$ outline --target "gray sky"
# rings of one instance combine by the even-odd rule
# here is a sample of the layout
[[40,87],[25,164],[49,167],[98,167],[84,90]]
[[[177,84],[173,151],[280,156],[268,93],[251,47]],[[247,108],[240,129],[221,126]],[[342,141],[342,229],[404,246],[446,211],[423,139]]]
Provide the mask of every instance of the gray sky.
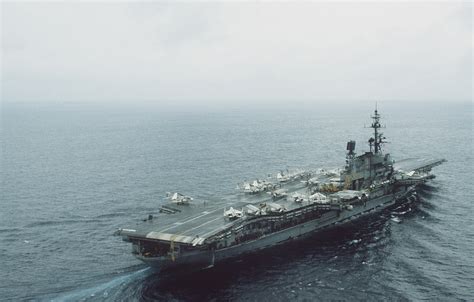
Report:
[[472,101],[472,3],[387,3],[309,2],[287,3],[228,2],[182,3],[127,2],[29,3],[11,2],[2,4],[2,68],[2,100],[9,102],[142,102],[163,105],[262,104],[295,101],[309,103],[333,101],[386,100],[417,101]]

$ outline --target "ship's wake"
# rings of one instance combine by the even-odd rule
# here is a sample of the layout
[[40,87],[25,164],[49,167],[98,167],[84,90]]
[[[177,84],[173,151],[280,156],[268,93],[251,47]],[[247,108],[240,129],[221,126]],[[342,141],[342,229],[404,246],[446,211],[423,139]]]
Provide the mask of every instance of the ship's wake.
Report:
[[79,289],[50,300],[53,301],[117,301],[134,300],[133,296],[132,298],[133,293],[127,293],[126,289],[130,289],[131,283],[137,283],[144,279],[151,271],[148,267],[115,278],[107,282],[85,289]]

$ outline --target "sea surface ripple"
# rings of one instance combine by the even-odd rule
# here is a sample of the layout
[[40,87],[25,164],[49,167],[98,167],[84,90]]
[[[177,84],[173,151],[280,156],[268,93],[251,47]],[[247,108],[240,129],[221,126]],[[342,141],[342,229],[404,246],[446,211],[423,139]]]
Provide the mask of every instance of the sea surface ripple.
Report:
[[396,159],[411,157],[442,157],[449,161],[436,169],[437,179],[419,189],[420,202],[373,216],[368,219],[297,242],[223,263],[212,269],[183,276],[157,275],[131,255],[129,245],[112,234],[118,227],[134,224],[151,213],[156,213],[167,191],[179,191],[210,202],[234,194],[236,183],[288,168],[334,168],[344,165],[345,142],[355,138],[359,154],[366,149],[365,143],[371,132],[362,126],[369,123],[370,106],[349,106],[295,109],[219,110],[176,112],[162,112],[154,108],[96,107],[89,105],[32,105],[3,105],[0,213],[0,299],[8,301],[30,300],[77,301],[208,301],[239,300],[262,301],[313,300],[474,301],[474,257],[472,104],[414,104],[410,107],[387,104],[381,109],[385,134],[391,142],[385,149]]

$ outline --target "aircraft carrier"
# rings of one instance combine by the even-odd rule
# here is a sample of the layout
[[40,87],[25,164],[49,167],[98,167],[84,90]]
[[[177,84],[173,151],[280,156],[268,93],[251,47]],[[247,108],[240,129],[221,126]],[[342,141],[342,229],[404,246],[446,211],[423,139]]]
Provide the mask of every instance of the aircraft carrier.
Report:
[[309,171],[280,171],[273,179],[259,180],[243,183],[238,186],[241,192],[234,198],[223,197],[219,202],[196,202],[190,197],[178,193],[168,194],[169,203],[161,206],[159,215],[151,215],[140,223],[134,226],[119,229],[116,234],[121,236],[123,240],[132,243],[132,255],[157,269],[170,271],[177,270],[189,271],[211,267],[217,262],[302,238],[319,231],[343,224],[390,207],[416,201],[416,187],[436,177],[430,172],[432,168],[443,163],[444,159],[413,158],[395,161],[382,148],[385,138],[381,132],[380,115],[376,108],[370,126],[373,130],[373,136],[368,140],[369,151],[359,155],[355,153],[355,140],[347,143],[345,165],[342,169]]

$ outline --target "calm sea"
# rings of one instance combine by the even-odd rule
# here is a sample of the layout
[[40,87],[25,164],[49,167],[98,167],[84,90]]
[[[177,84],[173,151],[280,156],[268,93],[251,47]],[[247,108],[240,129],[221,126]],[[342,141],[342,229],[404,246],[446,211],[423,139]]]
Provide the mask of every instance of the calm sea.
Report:
[[[396,159],[411,157],[442,157],[449,161],[436,169],[437,179],[421,188],[419,204],[393,212],[386,212],[348,227],[321,234],[310,239],[235,260],[210,270],[181,277],[166,278],[156,275],[131,255],[129,245],[112,235],[117,228],[135,223],[158,209],[167,191],[180,191],[197,199],[212,201],[235,192],[236,183],[288,168],[334,168],[344,165],[346,141],[357,139],[356,151],[364,152],[371,129],[363,129],[368,124],[373,104],[295,108],[251,108],[235,110],[163,111],[150,107],[73,105],[21,105],[5,104],[2,109],[1,124],[0,264],[0,300],[109,300],[219,301],[224,300],[276,301],[299,300],[402,300],[474,300],[473,116],[471,103],[461,104],[381,104],[379,109],[387,126],[384,132],[390,143],[384,148]],[[391,220],[396,215],[401,222]]]

